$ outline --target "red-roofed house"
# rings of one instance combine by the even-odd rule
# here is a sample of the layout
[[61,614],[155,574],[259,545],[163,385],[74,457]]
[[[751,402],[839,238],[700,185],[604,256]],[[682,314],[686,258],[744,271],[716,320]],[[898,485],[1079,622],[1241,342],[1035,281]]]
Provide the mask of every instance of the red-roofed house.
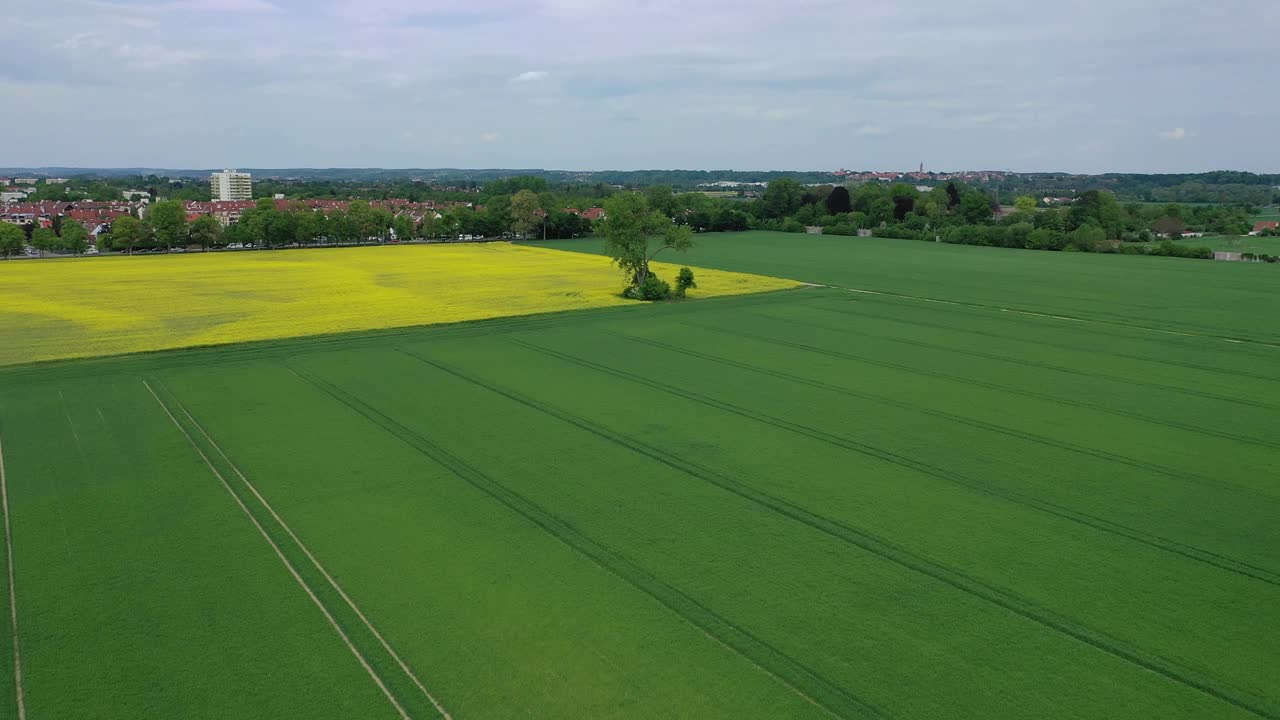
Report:
[[1257,221],[1250,235],[1256,236],[1267,230],[1271,231],[1273,234],[1280,230],[1280,221]]
[[592,221],[604,219],[605,213],[603,209],[599,207],[592,207],[582,213],[582,217]]

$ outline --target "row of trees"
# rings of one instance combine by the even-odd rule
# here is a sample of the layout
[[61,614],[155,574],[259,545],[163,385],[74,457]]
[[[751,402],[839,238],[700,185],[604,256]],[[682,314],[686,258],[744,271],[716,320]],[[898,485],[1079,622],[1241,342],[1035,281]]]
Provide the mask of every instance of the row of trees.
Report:
[[280,210],[272,200],[260,199],[254,208],[244,211],[237,222],[224,229],[216,219],[206,215],[189,222],[182,202],[168,201],[152,204],[143,221],[130,217],[117,218],[105,240],[107,247],[130,252],[136,249],[185,247],[194,244],[205,248],[229,245],[267,247],[329,243],[356,244],[457,237],[461,236],[496,237],[513,234],[527,237],[544,235],[550,238],[574,237],[591,233],[591,223],[578,215],[557,210],[544,212],[536,194],[525,189],[512,196],[500,197],[480,211],[460,205],[449,208],[438,218],[430,212],[420,222],[405,214],[395,214],[362,200],[352,201],[347,208],[320,212],[297,200]]
[[806,187],[785,179],[771,183],[760,200],[744,205],[753,227],[803,233],[807,226],[820,226],[824,234],[853,235],[864,229],[878,235],[1014,247],[1108,251],[1118,248],[1119,241],[1144,242],[1160,238],[1176,238],[1185,232],[1195,231],[1231,235],[1245,234],[1250,228],[1249,210],[1239,206],[1186,206],[1174,203],[1165,204],[1119,203],[1112,193],[1090,189],[1065,206],[1039,209],[1036,200],[1028,195],[1017,198],[1012,209],[1001,209],[989,193],[952,182],[923,192],[911,185],[870,183],[853,188],[824,186]]
[[68,220],[58,223],[57,228],[48,228],[31,225],[25,228],[13,224],[0,222],[0,255],[6,258],[23,253],[24,246],[28,243],[42,255],[47,252],[61,252],[81,254],[88,249],[90,242],[88,230],[78,222]]

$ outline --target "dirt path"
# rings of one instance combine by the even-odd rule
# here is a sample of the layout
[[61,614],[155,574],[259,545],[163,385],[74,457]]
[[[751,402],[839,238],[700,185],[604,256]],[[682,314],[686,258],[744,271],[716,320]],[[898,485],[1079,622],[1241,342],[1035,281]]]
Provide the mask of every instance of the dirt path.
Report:
[[[412,720],[356,646],[293,566],[227,481],[174,416],[149,383],[144,379],[143,384],[152,395],[171,421],[188,441],[196,452],[250,520],[295,580],[328,621],[350,651],[356,658],[398,713],[403,720]],[[12,582],[10,588],[12,595]],[[23,720],[21,714],[19,720]]]
[[9,597],[11,630],[13,638],[14,677],[17,708],[17,720],[25,720],[26,716],[22,680],[21,659],[16,606],[16,595],[14,581],[13,541],[11,528],[2,441],[0,444],[0,507],[2,511],[7,554],[7,574]]

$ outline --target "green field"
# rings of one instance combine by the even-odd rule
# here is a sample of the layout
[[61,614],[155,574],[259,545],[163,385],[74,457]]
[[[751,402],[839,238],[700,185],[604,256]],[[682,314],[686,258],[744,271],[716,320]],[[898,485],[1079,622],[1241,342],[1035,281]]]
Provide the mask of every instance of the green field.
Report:
[[[1158,258],[1001,250],[893,240],[745,233],[702,237],[683,263],[782,276],[832,287],[0,369],[0,438],[13,538],[14,590],[26,717],[589,718],[1280,718],[1280,335],[1275,267]],[[0,707],[15,707],[11,622],[0,623]],[[558,244],[592,252],[596,240]]]
[[[1280,316],[1277,267],[1260,263],[1242,269],[1239,264],[1170,258],[1013,250],[887,239],[755,232],[698,235],[696,248],[678,258],[689,265],[777,275],[812,283],[874,291],[897,296],[942,300],[980,308],[1028,311],[1140,327],[1280,344],[1280,327],[1269,319]],[[595,239],[548,241],[539,245],[582,252],[602,252],[602,241]]]
[[1275,255],[1280,254],[1280,237],[1244,236],[1208,236],[1200,238],[1187,238],[1174,241],[1179,244],[1191,247],[1208,247],[1215,251],[1234,252]]

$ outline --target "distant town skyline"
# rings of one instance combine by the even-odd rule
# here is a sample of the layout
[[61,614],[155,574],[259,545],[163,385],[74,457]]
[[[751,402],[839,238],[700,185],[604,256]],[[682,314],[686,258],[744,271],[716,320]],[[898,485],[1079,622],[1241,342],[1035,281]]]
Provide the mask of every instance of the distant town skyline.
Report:
[[1280,120],[1280,96],[1270,91],[1271,50],[1258,29],[1280,27],[1280,3],[1234,0],[1213,6],[1187,0],[1081,1],[1052,7],[981,0],[961,4],[930,0],[899,6],[804,0],[783,4],[751,0],[555,0],[474,4],[392,0],[46,0],[6,10],[8,60],[0,68],[0,89],[14,110],[6,115],[6,136],[0,167],[334,168],[570,168],[585,171],[665,168],[779,170],[847,167],[914,170],[923,158],[926,168],[1075,172],[1280,171],[1271,130]]

